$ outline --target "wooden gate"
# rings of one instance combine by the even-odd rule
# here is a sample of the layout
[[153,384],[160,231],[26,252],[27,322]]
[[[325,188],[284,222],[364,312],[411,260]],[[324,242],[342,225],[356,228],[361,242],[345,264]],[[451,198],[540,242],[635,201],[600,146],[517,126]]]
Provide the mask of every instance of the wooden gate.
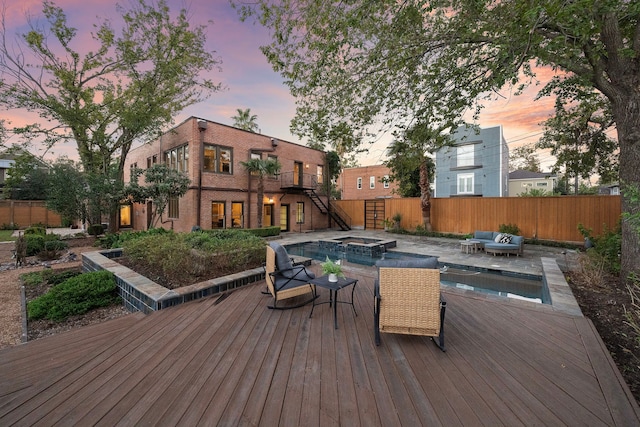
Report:
[[378,199],[374,200],[365,200],[365,229],[375,230],[378,229],[384,229],[385,202],[384,199]]

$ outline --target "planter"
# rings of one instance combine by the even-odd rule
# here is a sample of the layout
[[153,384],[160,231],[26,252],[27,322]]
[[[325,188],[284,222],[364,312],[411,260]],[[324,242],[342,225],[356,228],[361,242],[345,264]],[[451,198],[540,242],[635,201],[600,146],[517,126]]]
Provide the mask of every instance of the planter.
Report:
[[332,273],[331,272],[328,276],[328,281],[331,282],[337,282],[338,280],[338,278],[336,274]]

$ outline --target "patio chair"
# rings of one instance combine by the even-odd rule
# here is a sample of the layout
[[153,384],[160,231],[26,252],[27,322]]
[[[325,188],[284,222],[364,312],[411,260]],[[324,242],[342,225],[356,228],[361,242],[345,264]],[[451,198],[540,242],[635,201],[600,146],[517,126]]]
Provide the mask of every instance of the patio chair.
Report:
[[[274,299],[273,305],[268,307],[271,309],[288,309],[300,307],[313,301],[315,295],[315,286],[308,282],[315,278],[315,274],[307,269],[303,266],[293,266],[292,260],[283,246],[274,242],[270,242],[266,249],[265,277],[267,285],[268,292]],[[301,302],[295,305],[278,306],[278,302],[291,298],[305,295],[310,294],[308,299]]]
[[434,342],[441,350],[445,352],[444,337],[444,322],[446,302],[441,299],[440,284],[440,275],[437,258],[433,257],[417,260],[381,260],[376,263],[378,270],[378,278],[375,282],[374,328],[376,345],[380,345],[380,333],[391,333],[430,336]]

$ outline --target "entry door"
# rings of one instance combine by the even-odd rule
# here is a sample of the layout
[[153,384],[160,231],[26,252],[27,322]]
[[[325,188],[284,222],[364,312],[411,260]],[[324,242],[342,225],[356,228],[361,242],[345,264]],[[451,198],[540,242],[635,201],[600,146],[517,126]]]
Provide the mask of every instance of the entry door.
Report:
[[290,205],[286,204],[284,204],[280,206],[280,227],[281,231],[289,231],[289,211]]
[[273,204],[265,204],[263,207],[263,226],[272,226],[273,224]]
[[365,200],[365,229],[384,229],[384,225],[385,203],[383,199],[379,200]]
[[302,186],[302,176],[303,170],[302,163],[298,162],[294,162],[293,181],[293,185],[296,186]]

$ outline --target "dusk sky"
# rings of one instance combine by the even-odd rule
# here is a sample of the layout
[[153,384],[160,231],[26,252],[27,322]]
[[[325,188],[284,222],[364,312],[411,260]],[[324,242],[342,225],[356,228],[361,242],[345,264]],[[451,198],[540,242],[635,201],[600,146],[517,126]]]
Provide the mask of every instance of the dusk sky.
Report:
[[[279,75],[273,71],[259,49],[259,45],[269,43],[269,31],[250,22],[241,22],[227,0],[168,0],[173,12],[183,7],[188,10],[193,24],[207,24],[207,45],[222,61],[222,71],[211,76],[213,80],[227,86],[224,91],[215,93],[205,102],[192,106],[175,118],[175,122],[179,123],[190,116],[195,116],[221,123],[231,125],[237,108],[250,108],[252,113],[258,116],[257,122],[261,133],[292,142],[305,143],[289,133],[289,124],[295,113],[295,102]],[[510,148],[538,140],[542,130],[538,124],[548,118],[553,109],[553,99],[533,102],[534,95],[541,86],[529,88],[525,95],[517,96],[504,91],[504,98],[487,105],[478,122],[482,127],[501,125]],[[57,0],[56,4],[64,9],[69,24],[77,28],[80,35],[92,31],[92,25],[107,17],[116,25],[119,21],[114,2],[110,0]],[[32,17],[42,19],[40,0],[9,0],[5,3],[7,32],[8,37],[27,30],[25,13],[30,13]],[[370,150],[368,155],[359,159],[361,166],[380,163],[384,158],[384,151],[391,137],[383,136]],[[1,116],[17,126],[29,122],[26,112],[2,111]],[[61,147],[54,148],[49,158],[61,155],[77,158],[75,146]],[[548,154],[541,153],[544,169],[550,160]],[[7,144],[14,143],[14,137]],[[128,0],[119,3],[126,5]],[[75,49],[82,49],[74,44]]]

